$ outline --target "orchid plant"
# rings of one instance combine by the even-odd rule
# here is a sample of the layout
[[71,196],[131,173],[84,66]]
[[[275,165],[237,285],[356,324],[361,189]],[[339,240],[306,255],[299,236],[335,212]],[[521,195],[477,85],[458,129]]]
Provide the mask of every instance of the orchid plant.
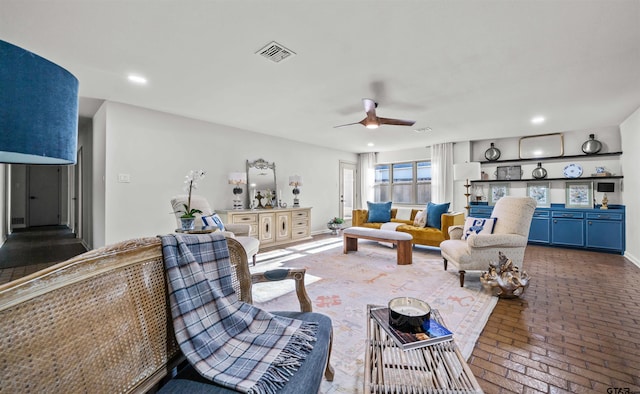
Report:
[[182,212],[181,218],[195,218],[195,214],[202,213],[202,211],[198,209],[191,208],[191,201],[192,191],[197,188],[197,182],[205,176],[206,172],[202,170],[191,170],[185,177],[184,185],[184,189],[188,194],[188,199],[186,204],[183,204],[184,210],[178,212]]

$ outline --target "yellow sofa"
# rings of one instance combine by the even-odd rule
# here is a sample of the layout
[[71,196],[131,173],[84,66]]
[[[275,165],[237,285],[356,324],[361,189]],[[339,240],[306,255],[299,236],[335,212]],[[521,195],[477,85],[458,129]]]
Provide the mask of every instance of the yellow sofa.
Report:
[[[463,212],[444,213],[441,217],[441,229],[429,227],[417,227],[413,225],[414,218],[420,209],[413,209],[411,213],[410,220],[403,220],[395,219],[397,211],[397,209],[391,208],[391,222],[400,223],[404,223],[395,230],[411,234],[414,237],[412,243],[429,246],[439,247],[440,243],[449,239],[448,228],[455,225],[463,225],[465,218]],[[372,228],[380,228],[383,223],[371,223],[367,222],[368,218],[368,210],[362,209],[352,211],[352,226]]]

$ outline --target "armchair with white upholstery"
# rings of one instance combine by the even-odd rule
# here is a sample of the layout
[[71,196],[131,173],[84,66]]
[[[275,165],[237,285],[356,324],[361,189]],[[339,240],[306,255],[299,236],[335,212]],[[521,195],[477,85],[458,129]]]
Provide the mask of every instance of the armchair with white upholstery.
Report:
[[449,228],[450,239],[444,241],[440,244],[441,254],[444,260],[444,269],[446,270],[449,262],[458,269],[460,279],[460,287],[464,286],[464,276],[467,271],[488,271],[490,262],[498,262],[498,252],[502,252],[517,266],[522,270],[525,251],[527,245],[529,232],[532,219],[536,206],[536,201],[529,197],[521,197],[507,196],[499,199],[493,209],[491,217],[496,219],[492,234],[471,233],[464,240],[463,226],[454,226]]
[[[225,236],[237,239],[242,245],[246,251],[248,259],[252,261],[254,267],[256,263],[256,256],[258,252],[260,244],[258,239],[249,236],[250,230],[250,225],[246,224],[239,224],[225,223]],[[190,208],[202,211],[202,213],[195,214],[196,218],[196,224],[205,226],[202,220],[203,216],[207,217],[213,215],[214,213],[206,198],[202,196],[192,194]],[[176,218],[177,228],[181,227],[180,217],[186,203],[187,205],[188,195],[179,195],[171,198],[171,205]]]

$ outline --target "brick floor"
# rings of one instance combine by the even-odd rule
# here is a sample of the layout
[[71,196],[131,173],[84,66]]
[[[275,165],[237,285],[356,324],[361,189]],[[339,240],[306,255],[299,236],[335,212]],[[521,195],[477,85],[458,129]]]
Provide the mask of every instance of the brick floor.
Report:
[[523,296],[517,299],[500,299],[478,341],[468,363],[485,393],[609,393],[608,388],[621,388],[629,390],[617,392],[640,392],[640,269],[620,255],[529,245],[527,249],[524,268],[532,277],[529,287]]

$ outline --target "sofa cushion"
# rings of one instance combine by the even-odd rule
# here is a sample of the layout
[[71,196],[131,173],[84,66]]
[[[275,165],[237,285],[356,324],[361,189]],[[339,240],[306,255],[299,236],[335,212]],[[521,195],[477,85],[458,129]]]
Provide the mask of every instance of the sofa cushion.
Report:
[[416,215],[414,219],[413,226],[418,227],[425,227],[427,219],[426,210],[420,210]]
[[441,216],[449,210],[450,202],[440,204],[436,204],[431,202],[429,202],[426,209],[427,213],[427,218],[426,227],[433,227],[431,228],[441,229]]
[[385,223],[391,221],[391,207],[392,203],[391,201],[387,202],[377,203],[367,201],[369,211],[368,218],[368,222],[373,223]]
[[225,231],[225,227],[219,215],[218,214],[214,214],[210,216],[202,216],[202,221],[205,226],[217,226],[220,231]]
[[465,221],[463,232],[462,239],[466,239],[472,234],[492,234],[496,219],[494,218],[486,219],[488,218],[481,218],[467,217]]

